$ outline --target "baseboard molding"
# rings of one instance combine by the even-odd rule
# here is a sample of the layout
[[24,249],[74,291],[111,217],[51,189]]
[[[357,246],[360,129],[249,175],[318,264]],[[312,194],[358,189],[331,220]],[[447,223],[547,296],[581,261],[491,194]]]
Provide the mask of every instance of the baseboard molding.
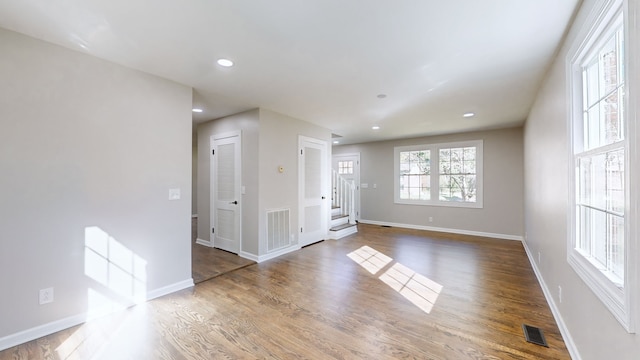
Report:
[[537,279],[543,291],[545,297],[555,319],[566,346],[573,360],[581,360],[581,357],[569,331],[562,317],[550,291],[546,284],[530,250],[525,240],[523,242],[524,248],[530,263],[533,269]]
[[294,246],[267,254],[259,256],[257,261],[258,263],[266,261],[286,254],[291,252],[296,251],[301,249],[301,247],[297,245],[294,245]]
[[87,314],[79,314],[28,329],[2,338],[0,338],[0,351],[28,342],[53,333],[84,323],[87,318]]
[[411,229],[431,231],[466,235],[495,238],[507,240],[522,241],[525,239],[521,236],[502,234],[482,232],[458,229],[443,228],[409,224],[395,223],[360,219],[359,222],[365,224],[387,226]]
[[156,289],[147,292],[147,301],[181,290],[194,286],[194,282],[192,278],[189,278],[182,281],[172,284]]
[[[31,341],[47,335],[55,333],[86,322],[90,318],[87,312],[44,324],[1,338],[0,339],[0,351]],[[180,282],[176,283],[157,289],[151,291],[147,293],[147,301],[190,287],[194,286],[193,279],[189,278]],[[125,304],[124,308],[130,307]],[[102,316],[108,313],[101,313]],[[92,319],[97,316],[91,316]]]
[[197,244],[209,247],[212,247],[212,245],[210,241],[197,238],[196,241]]
[[259,262],[258,259],[260,258],[256,255],[251,253],[240,251],[238,255],[243,258],[257,262]]

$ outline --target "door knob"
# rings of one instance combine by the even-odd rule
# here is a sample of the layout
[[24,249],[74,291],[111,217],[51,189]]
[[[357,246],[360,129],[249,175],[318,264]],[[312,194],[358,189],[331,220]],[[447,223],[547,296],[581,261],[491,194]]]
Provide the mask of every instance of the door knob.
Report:
[[321,199],[323,199],[323,200],[327,198],[324,196],[323,195]]
[[238,202],[239,201],[234,201],[229,203],[230,204],[236,204],[237,206]]

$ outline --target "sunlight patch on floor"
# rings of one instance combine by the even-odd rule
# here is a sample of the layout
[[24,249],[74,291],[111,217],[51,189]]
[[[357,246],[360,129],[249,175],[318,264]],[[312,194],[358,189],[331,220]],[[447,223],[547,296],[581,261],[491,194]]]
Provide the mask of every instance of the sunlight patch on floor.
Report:
[[393,259],[367,246],[364,246],[346,255],[360,265],[372,274],[376,274],[393,260]]
[[[421,274],[417,273],[401,263],[396,262],[378,277],[378,278],[427,314],[429,314],[435,304],[437,299],[443,288],[443,286]],[[368,246],[362,246],[362,247],[346,255],[351,259],[372,274],[376,275],[393,261],[392,258]]]

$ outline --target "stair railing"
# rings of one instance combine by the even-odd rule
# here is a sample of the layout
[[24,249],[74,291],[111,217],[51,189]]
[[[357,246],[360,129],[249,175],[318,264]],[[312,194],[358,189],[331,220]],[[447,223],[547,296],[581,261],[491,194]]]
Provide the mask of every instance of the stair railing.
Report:
[[338,172],[332,169],[332,186],[333,190],[332,203],[333,208],[340,207],[342,215],[349,215],[349,224],[356,224],[355,207],[355,184],[337,173]]

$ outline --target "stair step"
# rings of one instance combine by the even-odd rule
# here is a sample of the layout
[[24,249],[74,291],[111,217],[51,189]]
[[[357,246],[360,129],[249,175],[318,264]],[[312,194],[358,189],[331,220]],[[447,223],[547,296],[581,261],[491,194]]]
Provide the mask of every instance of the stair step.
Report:
[[335,220],[340,219],[346,217],[350,216],[349,215],[345,215],[339,214],[341,215],[332,215],[331,220]]
[[353,224],[347,223],[345,224],[339,225],[331,228],[330,231],[338,231],[352,227],[357,226],[357,224]]

